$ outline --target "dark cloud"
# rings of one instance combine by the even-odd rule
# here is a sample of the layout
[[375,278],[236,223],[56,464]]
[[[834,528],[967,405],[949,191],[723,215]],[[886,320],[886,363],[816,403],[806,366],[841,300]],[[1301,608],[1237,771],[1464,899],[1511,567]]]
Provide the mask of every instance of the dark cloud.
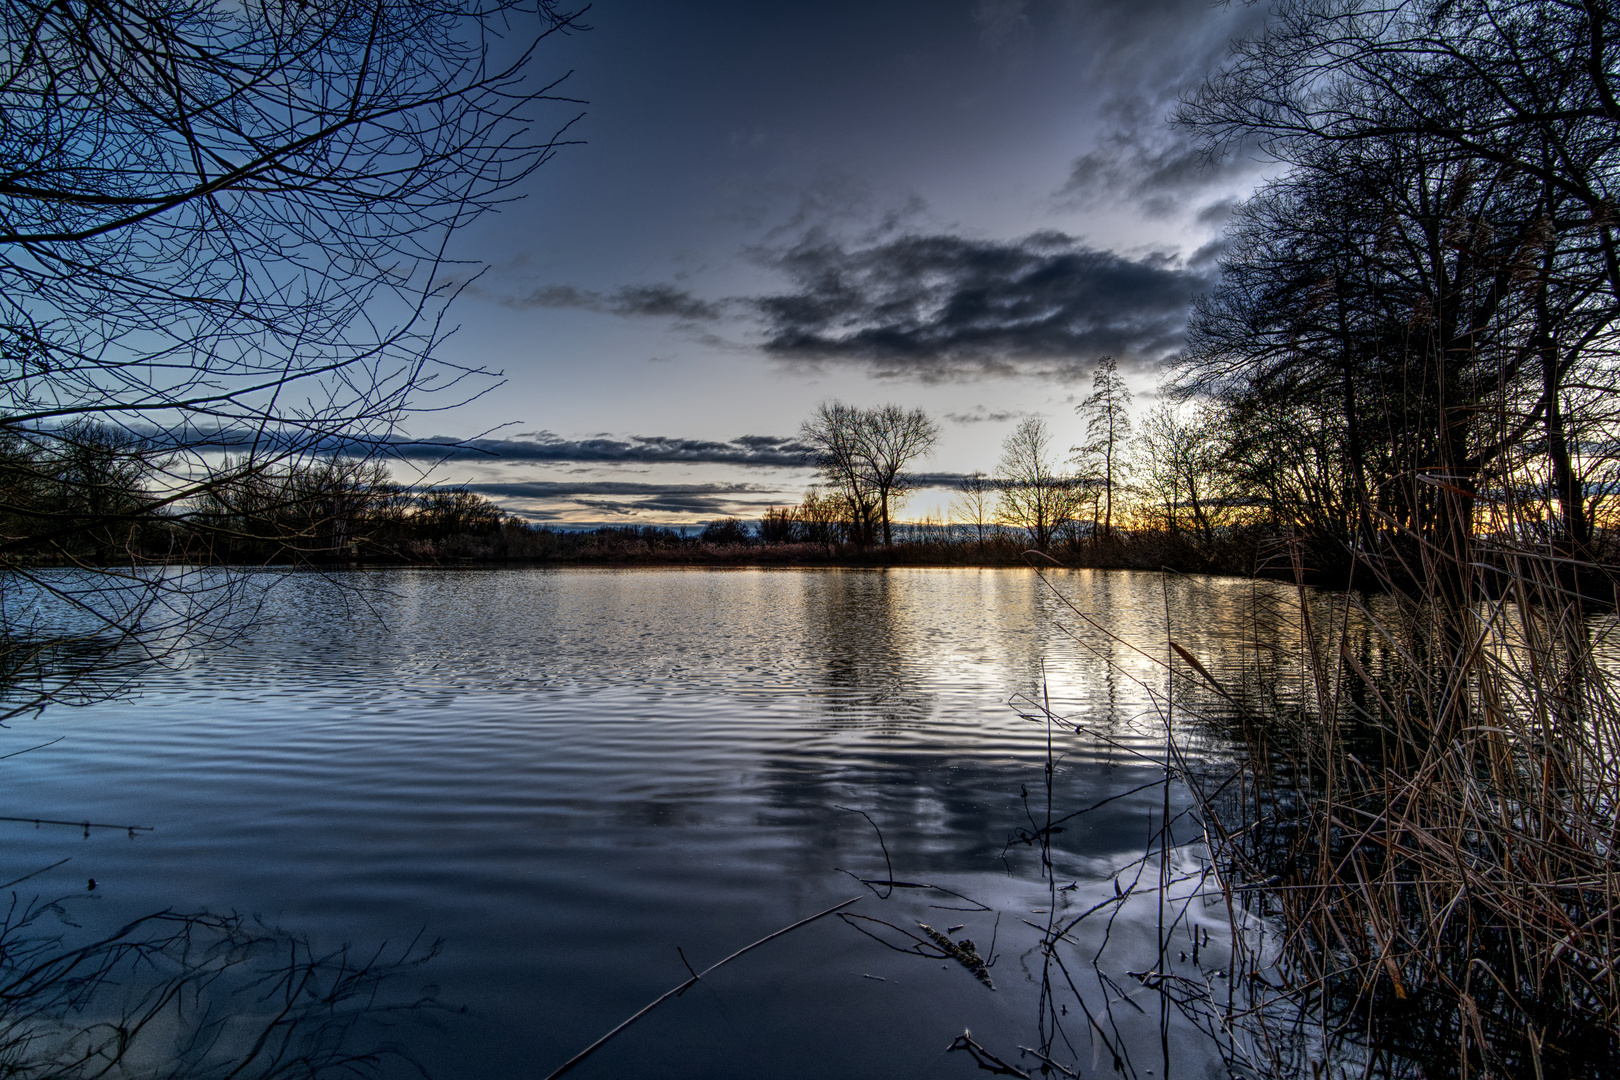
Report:
[[1239,204],[1239,200],[1234,198],[1225,198],[1200,208],[1195,216],[1195,221],[1204,225],[1223,225],[1228,219]]
[[969,411],[948,413],[944,414],[946,419],[954,423],[963,425],[987,422],[1004,422],[1032,415],[1022,411],[990,411],[980,404]]
[[769,507],[797,501],[776,489],[760,485],[729,483],[653,483],[583,480],[575,481],[492,482],[468,484],[467,489],[508,504],[517,504],[532,520],[555,520],[563,516],[576,517],[577,511],[564,511],[555,504],[565,504],[621,518],[630,518],[652,513],[681,515],[697,519],[736,515],[757,515]]
[[712,320],[720,317],[722,311],[718,305],[697,298],[690,293],[668,285],[646,285],[621,288],[612,295],[608,309],[615,314],[646,317],[666,317],[690,321]]
[[666,284],[623,286],[609,294],[566,285],[550,285],[539,287],[522,296],[502,296],[499,301],[507,306],[523,309],[538,308],[576,308],[628,317],[663,317],[689,323],[711,321],[721,318],[724,313],[722,304],[700,299],[688,291]]
[[1063,11],[1057,21],[1093,49],[1088,80],[1100,96],[1097,112],[1123,130],[1162,129],[1178,101],[1197,90],[1212,70],[1228,58],[1232,41],[1261,32],[1270,13],[1270,5],[1249,3],[1211,3],[1207,0],[1054,0]]
[[[582,510],[606,516],[596,524],[628,521],[653,515],[672,515],[685,518],[688,524],[728,516],[755,518],[770,508],[796,504],[799,494],[759,485],[735,484],[666,484],[606,481],[472,482],[466,489],[485,496],[535,522],[564,522],[578,528]],[[958,473],[927,473],[914,476],[914,485],[921,488],[955,488],[965,477]]]
[[1082,72],[1081,86],[1094,100],[1092,107],[1109,116],[1146,115],[1161,121],[1166,105],[1199,84],[1203,73],[1226,56],[1230,39],[1252,33],[1264,23],[1268,6],[1246,3],[1211,3],[1207,0],[972,0],[969,25],[991,54],[1031,62],[1066,62]]
[[508,439],[473,439],[460,441],[444,438],[394,442],[388,449],[396,456],[416,459],[525,461],[530,462],[658,463],[721,464],[760,467],[797,467],[803,465],[809,449],[793,437],[750,435],[724,442],[659,436],[603,436],[568,440],[545,430]]
[[952,472],[909,473],[911,482],[913,488],[921,489],[926,488],[954,488],[967,478],[969,474]]
[[[762,506],[781,505],[782,489],[770,485],[714,482],[704,483],[664,483],[584,479],[576,481],[511,481],[466,484],[467,489],[491,497],[542,500],[576,499],[588,496],[617,496],[621,498],[673,500],[727,499],[736,502],[756,503]],[[914,487],[950,487],[960,482],[966,474],[951,472],[910,473]]]
[[[795,437],[746,435],[727,441],[632,435],[620,437],[609,434],[569,440],[546,430],[503,439],[432,436],[421,439],[382,436],[372,439],[321,437],[290,429],[280,433],[250,430],[213,432],[184,441],[188,449],[241,452],[251,447],[280,452],[294,451],[359,456],[374,454],[415,461],[497,461],[638,464],[662,463],[717,464],[771,468],[790,468],[804,466],[809,449]],[[179,445],[171,433],[152,430],[151,437],[161,443]]]
[[494,497],[541,499],[573,498],[578,496],[667,497],[679,496],[692,498],[770,493],[776,489],[758,485],[731,483],[679,483],[675,484],[590,480],[575,481],[523,481],[482,483],[468,485],[469,490]]
[[850,362],[867,366],[877,374],[934,380],[989,374],[1038,374],[1068,379],[1083,376],[1100,355],[1113,354],[1129,365],[1149,365],[1180,348],[1188,303],[1210,280],[1168,256],[1129,257],[1089,248],[1059,232],[1041,232],[1017,241],[986,241],[948,235],[907,235],[856,247],[814,231],[786,249],[757,255],[793,280],[795,290],[751,301],[765,324],[765,352],[784,360]]
[[1158,125],[1112,132],[1102,138],[1096,148],[1074,160],[1068,180],[1058,194],[1060,201],[1070,205],[1089,205],[1099,201],[1132,202],[1151,217],[1166,218],[1191,210],[1195,220],[1203,224],[1218,224],[1231,209],[1230,199],[1200,206],[1210,190],[1253,180],[1257,174],[1257,164],[1245,155],[1233,153],[1215,160],[1193,145],[1190,134]]
[[1230,246],[1227,238],[1223,235],[1197,249],[1187,260],[1189,266],[1212,274],[1218,271],[1218,261]]
[[1237,145],[1213,161],[1195,146],[1192,132],[1170,125],[1179,102],[1196,94],[1210,72],[1227,59],[1232,41],[1262,32],[1270,9],[1262,4],[1212,4],[1205,0],[1046,0],[1061,10],[1056,22],[1094,48],[1087,79],[1097,96],[1093,111],[1101,123],[1088,147],[1073,161],[1068,179],[1057,194],[1060,205],[1092,209],[1102,204],[1128,205],[1161,220],[1198,208],[1212,191],[1224,194],[1257,180],[1258,166],[1247,146]]

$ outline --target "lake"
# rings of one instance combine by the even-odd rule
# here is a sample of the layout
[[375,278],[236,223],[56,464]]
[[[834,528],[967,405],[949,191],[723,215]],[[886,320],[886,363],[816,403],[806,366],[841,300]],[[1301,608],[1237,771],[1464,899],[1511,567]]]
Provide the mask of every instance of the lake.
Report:
[[[6,761],[2,815],[151,826],[146,833],[2,823],[7,880],[69,858],[8,891],[74,898],[67,910],[89,929],[164,908],[245,913],[324,948],[443,939],[440,955],[403,978],[449,1007],[403,1021],[391,1033],[438,1078],[541,1077],[688,974],[750,942],[851,896],[866,897],[846,910],[914,931],[922,921],[996,951],[991,992],[960,965],[889,950],[837,917],[823,918],[734,961],[629,1029],[570,1074],[579,1077],[922,1077],[979,1075],[969,1055],[945,1050],[962,1031],[1010,1061],[1040,1038],[1039,924],[1053,903],[1034,846],[1008,841],[1044,813],[1047,725],[1025,718],[1040,695],[1081,730],[1056,728],[1053,806],[1060,815],[1121,796],[1068,824],[1052,850],[1060,909],[1078,912],[1112,895],[1117,870],[1141,859],[1163,814],[1163,719],[1141,683],[1162,693],[1165,630],[1216,668],[1234,663],[1254,582],[1105,571],[939,570],[386,570],[280,576],[253,631],[231,649],[178,650],[118,700],[17,719],[0,736],[0,754],[63,738]],[[1176,1075],[1221,1075],[1214,1053],[1174,1015],[1161,1032],[1158,995],[1125,974],[1155,964],[1158,906],[1124,904],[1097,975],[1089,965],[1102,920],[1076,927],[1076,962],[1135,1072]],[[1060,1058],[1088,1076],[1113,1064],[1094,1030],[1072,1024]],[[1192,933],[1222,934],[1224,910],[1194,906],[1174,931],[1183,950]],[[855,878],[886,879],[893,878],[940,889],[869,889]],[[1219,756],[1224,748],[1188,729],[1190,751]]]

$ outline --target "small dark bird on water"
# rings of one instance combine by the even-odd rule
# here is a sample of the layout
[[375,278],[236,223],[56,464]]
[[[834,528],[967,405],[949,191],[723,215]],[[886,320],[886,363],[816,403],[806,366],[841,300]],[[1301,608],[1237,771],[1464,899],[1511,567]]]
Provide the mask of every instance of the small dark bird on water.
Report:
[[87,891],[94,891],[97,885],[96,879],[92,878],[88,879]]

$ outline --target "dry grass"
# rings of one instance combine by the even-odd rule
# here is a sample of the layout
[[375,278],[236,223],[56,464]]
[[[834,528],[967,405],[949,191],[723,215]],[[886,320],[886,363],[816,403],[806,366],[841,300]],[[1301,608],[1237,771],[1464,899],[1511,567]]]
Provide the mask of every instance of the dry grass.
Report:
[[1240,777],[1203,805],[1216,867],[1238,915],[1264,915],[1281,937],[1250,946],[1240,965],[1251,977],[1249,1000],[1227,1020],[1250,1025],[1259,1045],[1276,1045],[1279,1016],[1308,1017],[1311,1066],[1318,1076],[1592,1077],[1620,1075],[1619,869],[1615,855],[1620,769],[1620,708],[1602,634],[1612,622],[1578,594],[1602,576],[1537,550],[1476,541],[1466,560],[1450,564],[1427,548],[1419,581],[1463,580],[1470,601],[1449,600],[1457,591],[1428,584],[1372,603],[1347,595],[1325,609],[1302,591],[1293,618],[1296,708],[1276,709],[1276,687],[1223,688],[1251,752]]

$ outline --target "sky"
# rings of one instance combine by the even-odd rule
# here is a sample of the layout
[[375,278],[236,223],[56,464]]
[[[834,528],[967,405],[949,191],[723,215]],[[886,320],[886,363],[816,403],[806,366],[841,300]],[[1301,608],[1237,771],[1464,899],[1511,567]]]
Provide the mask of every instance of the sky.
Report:
[[915,467],[929,482],[904,509],[908,518],[947,513],[953,476],[996,467],[1001,441],[1023,417],[1044,416],[1061,450],[1083,438],[1076,412],[1100,356],[1117,356],[1141,407],[1151,404],[1162,363],[1179,349],[1188,301],[1211,285],[1225,216],[1259,181],[1262,164],[1241,155],[1209,163],[1167,121],[1172,108],[1265,19],[1262,7],[1191,0],[870,0],[864,2],[596,0],[580,19],[587,28],[547,41],[533,71],[573,99],[536,111],[536,128],[568,126],[559,153],[521,186],[521,198],[462,230],[451,250],[467,263],[443,358],[498,373],[475,402],[410,418],[410,437],[467,439],[477,449],[436,465],[433,480],[466,485],[530,520],[561,525],[690,525],[796,503],[814,477],[796,433],[822,401],[924,408],[942,427],[936,452]]

